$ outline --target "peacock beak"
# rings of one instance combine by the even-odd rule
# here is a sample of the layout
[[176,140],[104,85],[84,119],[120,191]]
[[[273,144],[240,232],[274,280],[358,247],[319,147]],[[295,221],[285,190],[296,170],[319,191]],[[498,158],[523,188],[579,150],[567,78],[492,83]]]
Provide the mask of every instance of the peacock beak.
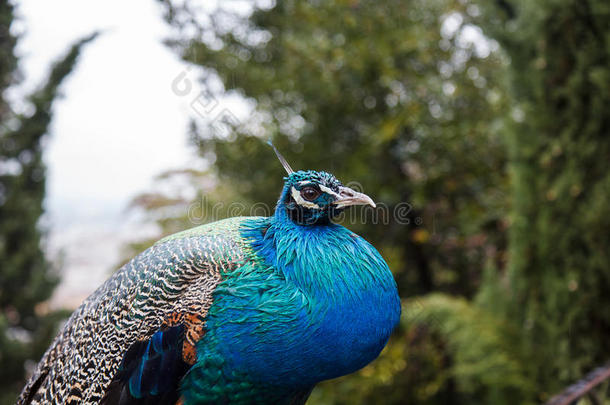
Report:
[[347,206],[358,205],[369,205],[374,208],[376,207],[375,202],[367,195],[363,193],[358,192],[347,187],[339,187],[339,198],[333,202],[335,203],[337,208],[342,208]]

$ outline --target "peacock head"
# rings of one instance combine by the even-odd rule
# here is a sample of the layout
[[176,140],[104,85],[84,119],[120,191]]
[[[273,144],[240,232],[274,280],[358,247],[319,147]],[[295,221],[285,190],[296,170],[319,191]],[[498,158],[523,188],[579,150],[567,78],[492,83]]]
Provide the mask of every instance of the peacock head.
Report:
[[327,172],[310,170],[305,171],[301,170],[295,172],[272,144],[271,145],[288,174],[285,178],[285,184],[277,208],[281,215],[285,212],[291,221],[300,225],[314,225],[327,224],[347,207],[355,205],[369,205],[376,208],[374,201],[368,196],[343,185],[335,176]]

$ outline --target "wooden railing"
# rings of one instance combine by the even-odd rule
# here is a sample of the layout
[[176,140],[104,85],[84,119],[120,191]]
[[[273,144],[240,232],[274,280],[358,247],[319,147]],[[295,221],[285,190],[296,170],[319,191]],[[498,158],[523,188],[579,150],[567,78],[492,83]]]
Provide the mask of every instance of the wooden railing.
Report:
[[560,393],[551,398],[545,405],[569,405],[581,398],[587,396],[593,405],[602,404],[602,402],[595,393],[594,388],[610,378],[610,361],[603,366],[597,368],[590,372],[582,379],[573,384]]

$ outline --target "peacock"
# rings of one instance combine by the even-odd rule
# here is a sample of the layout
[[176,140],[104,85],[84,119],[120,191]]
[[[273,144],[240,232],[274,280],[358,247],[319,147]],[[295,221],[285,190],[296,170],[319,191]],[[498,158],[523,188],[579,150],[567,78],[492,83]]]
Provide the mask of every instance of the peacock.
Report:
[[370,197],[345,186],[330,173],[311,170],[294,171],[278,151],[274,149],[287,174],[273,215],[269,217],[235,217],[200,226],[165,237],[123,266],[77,308],[42,358],[18,399],[18,404],[304,404],[317,383],[354,372],[368,364],[380,354],[399,320],[401,308],[395,281],[385,261],[375,248],[361,237],[332,221],[349,205],[376,205]]

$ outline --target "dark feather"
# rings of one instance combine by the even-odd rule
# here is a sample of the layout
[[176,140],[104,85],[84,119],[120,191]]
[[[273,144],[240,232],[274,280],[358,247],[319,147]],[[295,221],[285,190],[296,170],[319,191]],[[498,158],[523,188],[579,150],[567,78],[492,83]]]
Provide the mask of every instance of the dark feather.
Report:
[[136,404],[140,405],[149,404],[175,404],[180,396],[179,389],[181,379],[190,367],[183,359],[182,352],[185,326],[181,325],[156,332],[150,339],[134,343],[125,354],[120,368],[107,390],[101,404],[116,404],[121,405]]

